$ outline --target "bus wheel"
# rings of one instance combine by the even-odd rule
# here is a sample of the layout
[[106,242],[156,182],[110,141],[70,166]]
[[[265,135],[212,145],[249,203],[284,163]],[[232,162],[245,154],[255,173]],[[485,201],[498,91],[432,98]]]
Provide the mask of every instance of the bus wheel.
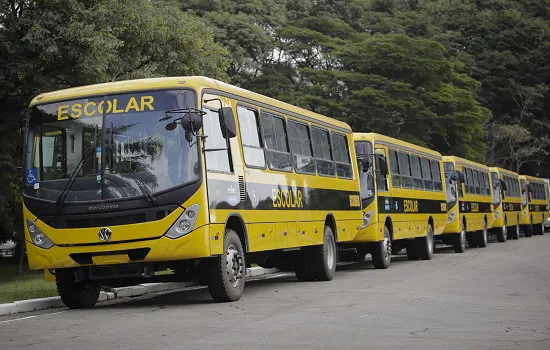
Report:
[[498,242],[506,242],[507,238],[507,226],[503,225],[502,228],[496,232]]
[[213,258],[209,281],[208,282],[208,288],[211,295],[214,300],[220,302],[227,302],[239,300],[243,292],[245,281],[245,256],[240,239],[235,231],[230,229],[226,229],[224,243],[224,254]]
[[534,232],[533,231],[533,224],[531,223],[527,225],[525,225],[524,224],[523,229],[525,236],[526,237],[530,237],[532,236]]
[[75,282],[71,273],[59,273],[63,270],[57,270],[56,277],[56,281],[57,289],[61,299],[66,306],[71,309],[92,308],[98,301],[100,293],[100,285],[95,283],[87,282]]
[[421,260],[431,260],[433,255],[434,245],[434,234],[432,225],[428,224],[427,236],[425,237],[417,238],[418,242],[418,253]]
[[390,234],[389,230],[387,226],[385,226],[384,231],[384,237],[383,241],[375,243],[372,253],[371,252],[374,267],[377,269],[387,269],[391,262],[392,247]]
[[453,246],[455,253],[464,253],[466,248],[466,229],[464,223],[462,223],[462,227],[461,232],[457,233],[454,237],[453,244]]
[[333,279],[336,271],[337,253],[335,239],[332,230],[329,226],[325,226],[324,231],[324,237],[323,244],[319,246],[315,246],[311,247],[312,253],[310,256],[311,267],[313,274],[318,281],[329,281]]
[[479,248],[485,248],[487,245],[488,239],[487,234],[488,236],[487,230],[488,232],[487,223],[488,222],[484,221],[484,225],[483,229],[479,232],[477,237],[478,239],[478,244],[477,244]]
[[294,261],[294,271],[298,280],[306,282],[315,280],[315,277],[311,268],[311,264],[308,258],[309,254],[308,247],[303,247],[296,257]]
[[539,226],[538,224],[538,229],[539,235],[544,235],[545,230],[544,223],[544,219],[543,217],[543,221]]

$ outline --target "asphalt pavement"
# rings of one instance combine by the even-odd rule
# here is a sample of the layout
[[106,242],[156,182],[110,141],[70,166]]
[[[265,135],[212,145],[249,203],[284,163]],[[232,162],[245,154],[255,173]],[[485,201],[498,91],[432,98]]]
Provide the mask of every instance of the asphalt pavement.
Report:
[[380,349],[550,349],[550,234],[502,243],[490,243],[487,248],[468,249],[464,254],[455,254],[450,248],[438,248],[432,261],[407,261],[405,256],[396,256],[388,270],[375,270],[370,262],[341,266],[332,282],[298,282],[292,274],[282,274],[266,279],[247,283],[242,300],[232,303],[214,303],[204,288],[121,301],[108,302],[89,310],[52,309],[41,312],[0,317],[0,349],[212,349]]

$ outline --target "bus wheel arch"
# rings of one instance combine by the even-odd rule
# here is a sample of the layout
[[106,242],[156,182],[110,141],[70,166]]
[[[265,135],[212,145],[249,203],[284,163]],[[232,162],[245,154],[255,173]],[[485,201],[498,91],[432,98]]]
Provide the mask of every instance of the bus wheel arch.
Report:
[[[336,221],[332,213],[328,213],[325,220],[324,226],[328,226],[331,229],[334,236],[335,242],[338,242],[338,232],[336,224]],[[323,230],[324,232],[324,227]]]
[[236,232],[240,239],[245,252],[245,253],[249,252],[249,242],[246,227],[243,220],[241,215],[237,213],[233,213],[228,216],[226,221],[224,231],[230,229]]

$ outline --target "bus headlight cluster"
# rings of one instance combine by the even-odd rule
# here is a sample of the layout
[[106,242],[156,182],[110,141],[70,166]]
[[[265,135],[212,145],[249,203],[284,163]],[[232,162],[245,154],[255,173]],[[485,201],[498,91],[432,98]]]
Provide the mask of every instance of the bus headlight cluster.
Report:
[[369,210],[363,214],[363,224],[361,228],[365,228],[365,227],[369,226],[372,219],[373,214],[373,210]]
[[166,237],[173,239],[179,238],[187,234],[193,230],[197,217],[198,212],[200,208],[199,204],[194,204],[186,209],[174,223],[170,228],[165,234]]
[[452,223],[456,218],[456,211],[451,211],[448,215],[448,223]]
[[41,248],[48,249],[55,245],[52,240],[47,237],[45,233],[44,234],[33,221],[29,219],[26,219],[26,223],[27,227],[32,243],[36,246]]
[[495,211],[495,219],[498,219],[499,218],[501,214],[500,210],[496,210],[498,211]]

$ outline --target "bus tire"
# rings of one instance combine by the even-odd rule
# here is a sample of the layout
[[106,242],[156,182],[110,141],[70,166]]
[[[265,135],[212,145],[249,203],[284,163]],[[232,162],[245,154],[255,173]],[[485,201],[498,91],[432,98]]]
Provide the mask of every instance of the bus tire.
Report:
[[218,302],[229,302],[239,300],[244,290],[246,269],[245,257],[244,252],[240,238],[234,230],[230,229],[226,229],[224,239],[224,253],[212,259],[210,277],[208,280],[208,289],[213,299]]
[[527,224],[529,225],[523,225],[523,230],[526,238],[527,237],[532,237],[533,233],[533,225],[531,224]]
[[543,222],[541,224],[537,225],[538,229],[539,235],[544,235],[545,232],[544,219],[543,217]]
[[298,254],[294,261],[294,266],[293,268],[297,278],[300,281],[307,282],[316,280],[313,273],[309,259],[309,255],[307,249],[311,247],[304,247]]
[[458,233],[454,235],[453,240],[453,244],[454,252],[457,253],[464,253],[466,249],[466,229],[463,222],[461,232]]
[[316,280],[321,281],[329,281],[333,279],[336,271],[337,255],[336,244],[332,230],[329,226],[324,226],[324,237],[322,245],[311,247],[312,253],[310,257],[311,268]]
[[56,277],[56,285],[60,297],[65,306],[71,309],[92,308],[98,301],[100,293],[100,285],[96,283],[84,282],[75,282],[70,274],[58,273],[62,271],[57,270]]
[[498,242],[502,242],[500,243],[506,242],[507,238],[507,226],[503,225],[500,229],[497,229],[496,234]]
[[429,223],[428,225],[427,234],[425,237],[417,238],[418,246],[418,253],[421,260],[431,260],[433,255],[434,247],[434,233],[432,225]]
[[478,237],[477,235],[478,240],[477,244],[479,248],[483,248],[487,247],[488,237],[488,226],[486,221],[484,221],[484,226],[482,230],[480,232],[479,230]]
[[377,269],[387,269],[390,265],[391,261],[392,247],[390,232],[386,225],[384,228],[384,237],[383,241],[378,242],[374,243],[373,249],[371,254],[374,267]]
[[515,240],[519,240],[520,230],[519,219],[518,222],[515,226],[511,227],[508,231],[510,233],[510,237]]

